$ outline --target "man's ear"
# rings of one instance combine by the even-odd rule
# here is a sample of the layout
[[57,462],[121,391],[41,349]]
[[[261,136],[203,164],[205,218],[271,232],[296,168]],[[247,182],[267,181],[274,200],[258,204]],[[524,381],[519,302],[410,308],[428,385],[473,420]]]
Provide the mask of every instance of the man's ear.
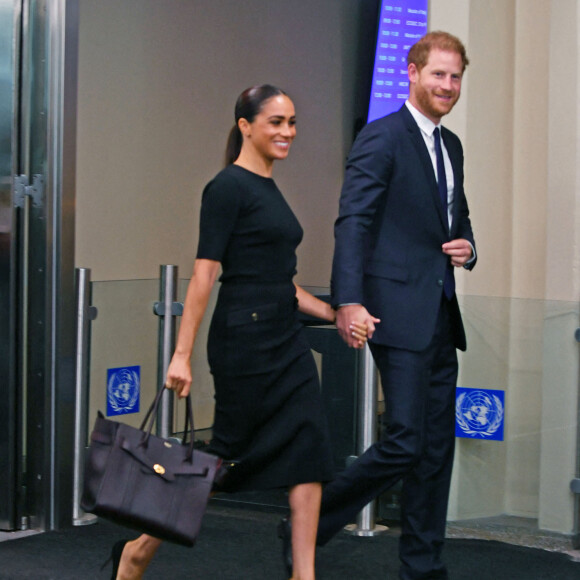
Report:
[[418,74],[418,70],[415,63],[410,63],[408,66],[408,76],[409,80],[411,83],[415,83],[417,79]]

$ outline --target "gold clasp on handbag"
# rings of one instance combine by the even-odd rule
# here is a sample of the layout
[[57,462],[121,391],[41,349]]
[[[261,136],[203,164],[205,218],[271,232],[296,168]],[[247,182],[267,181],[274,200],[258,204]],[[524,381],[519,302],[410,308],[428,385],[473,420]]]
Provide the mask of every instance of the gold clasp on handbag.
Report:
[[153,467],[154,471],[158,474],[161,475],[165,474],[165,469],[162,465],[158,464],[155,464]]

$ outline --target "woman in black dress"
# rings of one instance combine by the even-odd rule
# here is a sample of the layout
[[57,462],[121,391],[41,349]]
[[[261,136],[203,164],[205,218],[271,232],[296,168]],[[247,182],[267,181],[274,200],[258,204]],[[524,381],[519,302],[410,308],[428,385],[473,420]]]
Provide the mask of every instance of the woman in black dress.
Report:
[[[237,100],[235,115],[236,123],[230,135],[226,157],[227,166],[205,188],[202,199],[199,245],[193,273],[188,289],[175,352],[167,372],[166,385],[182,398],[189,393],[192,380],[190,361],[197,332],[208,303],[210,293],[221,268],[221,285],[209,332],[207,351],[215,386],[215,418],[209,451],[234,464],[220,488],[224,491],[288,488],[292,535],[293,579],[314,580],[315,543],[321,495],[321,483],[332,478],[332,458],[315,363],[297,315],[298,311],[333,322],[336,314],[328,305],[293,283],[296,270],[296,249],[302,238],[303,230],[271,177],[273,161],[286,158],[296,133],[294,104],[284,92],[270,85],[248,88]],[[121,542],[114,551],[114,579],[140,579],[160,543],[157,539],[144,535],[132,542]],[[366,340],[366,327],[352,324],[352,332],[361,348]]]

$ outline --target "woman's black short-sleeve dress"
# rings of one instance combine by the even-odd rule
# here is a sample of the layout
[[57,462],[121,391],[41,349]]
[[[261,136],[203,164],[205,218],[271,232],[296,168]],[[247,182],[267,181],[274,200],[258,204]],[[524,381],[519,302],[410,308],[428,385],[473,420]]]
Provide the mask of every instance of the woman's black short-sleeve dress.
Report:
[[221,285],[210,327],[207,349],[209,362],[215,385],[215,417],[210,451],[225,459],[237,462],[224,484],[225,491],[271,489],[331,479],[334,470],[325,415],[323,410],[317,369],[298,316],[293,278],[296,272],[296,249],[302,238],[302,228],[273,180],[253,173],[237,165],[230,165],[216,176],[205,188],[202,199],[199,242],[197,258],[216,260],[222,263]]

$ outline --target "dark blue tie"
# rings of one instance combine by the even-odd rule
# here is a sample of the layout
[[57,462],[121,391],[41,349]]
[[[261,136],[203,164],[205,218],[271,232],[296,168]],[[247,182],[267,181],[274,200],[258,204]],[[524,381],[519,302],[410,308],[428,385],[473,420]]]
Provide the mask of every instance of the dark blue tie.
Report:
[[[440,130],[437,126],[433,132],[436,156],[437,174],[438,189],[446,221],[448,225],[448,201],[447,182],[441,142]],[[447,299],[451,299],[455,292],[455,284],[453,267],[449,262],[445,272],[443,288]]]
[[446,173],[441,145],[440,129],[436,127],[433,132],[436,157],[437,173],[438,189],[440,197],[446,217],[447,217],[448,198]]

